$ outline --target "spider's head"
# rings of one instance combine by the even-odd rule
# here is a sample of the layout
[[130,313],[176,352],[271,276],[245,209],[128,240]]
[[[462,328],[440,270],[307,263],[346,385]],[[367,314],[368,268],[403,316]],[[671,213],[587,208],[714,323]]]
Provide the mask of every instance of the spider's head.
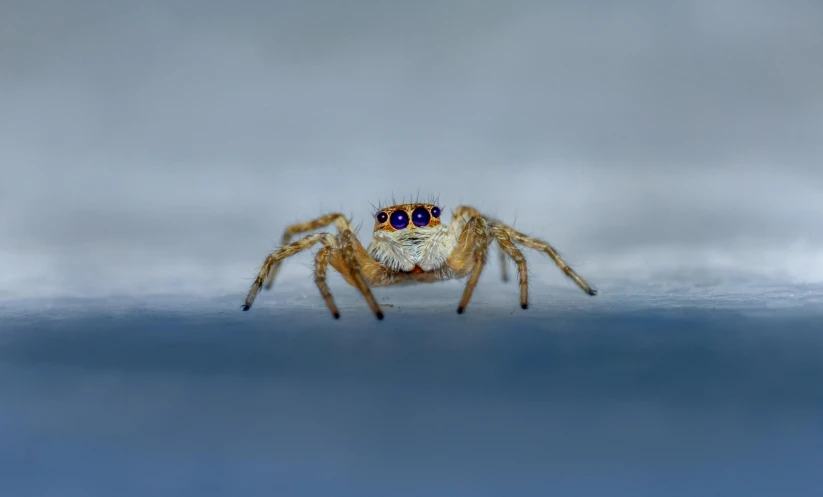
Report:
[[432,203],[413,203],[389,206],[379,210],[375,215],[374,239],[368,249],[373,258],[382,264],[398,271],[417,272],[429,271],[442,266],[456,245],[456,239],[447,226],[440,223],[441,208]]
[[440,208],[433,204],[423,203],[415,203],[411,204],[401,204],[385,207],[375,214],[375,223],[374,232],[381,231],[393,232],[405,230],[417,230],[436,227],[440,225],[440,218],[441,212]]

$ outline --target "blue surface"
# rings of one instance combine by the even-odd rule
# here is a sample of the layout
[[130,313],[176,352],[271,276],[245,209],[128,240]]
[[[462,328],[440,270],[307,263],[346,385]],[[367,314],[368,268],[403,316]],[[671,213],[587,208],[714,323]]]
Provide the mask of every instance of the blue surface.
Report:
[[460,317],[449,302],[433,309],[410,306],[387,307],[385,321],[373,320],[361,302],[342,307],[343,319],[335,322],[323,308],[261,304],[248,313],[239,312],[239,299],[154,305],[128,301],[110,307],[85,302],[5,307],[0,340],[0,496],[235,496],[239,495],[432,496],[562,495],[567,496],[807,496],[823,487],[823,313],[817,305],[778,306],[749,299],[722,306],[672,298],[665,302],[611,305],[608,300],[574,299],[575,305],[534,304],[527,312],[517,309],[515,296],[496,306],[483,305],[482,296]]

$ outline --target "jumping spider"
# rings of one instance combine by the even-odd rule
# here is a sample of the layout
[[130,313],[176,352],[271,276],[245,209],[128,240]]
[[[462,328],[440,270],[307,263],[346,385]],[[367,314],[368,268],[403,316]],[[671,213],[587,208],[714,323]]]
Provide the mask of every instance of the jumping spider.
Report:
[[[463,314],[487,260],[487,247],[495,240],[499,247],[503,281],[508,280],[505,262],[506,255],[514,260],[518,266],[521,308],[528,309],[528,278],[526,261],[516,244],[543,252],[549,256],[570,279],[591,296],[598,294],[561,259],[553,247],[546,242],[528,236],[467,206],[456,207],[449,227],[441,224],[441,209],[432,203],[411,203],[388,206],[375,213],[373,240],[366,249],[362,246],[345,215],[338,213],[331,213],[311,221],[288,226],[282,238],[281,248],[268,255],[248,293],[242,310],[249,310],[260,288],[270,289],[282,261],[319,243],[324,245],[315,255],[315,283],[335,319],[340,315],[326,282],[326,272],[329,264],[342,275],[345,281],[359,290],[378,319],[384,315],[369,288],[412,283],[425,283],[469,277],[456,312]],[[334,222],[338,232],[334,235],[326,232],[311,234],[290,243],[292,236],[327,226]]]

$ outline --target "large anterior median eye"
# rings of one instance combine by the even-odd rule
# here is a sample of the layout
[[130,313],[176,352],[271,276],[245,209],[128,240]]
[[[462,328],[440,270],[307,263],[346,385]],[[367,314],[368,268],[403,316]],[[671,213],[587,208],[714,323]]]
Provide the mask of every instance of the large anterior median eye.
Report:
[[430,215],[428,211],[425,207],[420,206],[415,209],[412,213],[412,221],[416,227],[420,227],[427,226],[430,220]]
[[403,229],[408,226],[409,218],[406,212],[402,210],[396,210],[391,214],[390,218],[390,222],[393,227],[398,230]]

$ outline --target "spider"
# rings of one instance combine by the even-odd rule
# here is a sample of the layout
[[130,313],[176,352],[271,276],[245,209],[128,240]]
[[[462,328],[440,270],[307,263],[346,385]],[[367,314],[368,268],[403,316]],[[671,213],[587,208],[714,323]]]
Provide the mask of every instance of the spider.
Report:
[[[507,281],[506,257],[513,259],[518,268],[521,309],[528,309],[528,278],[526,261],[517,244],[545,253],[586,293],[593,296],[597,294],[571,267],[562,260],[554,248],[546,242],[526,235],[468,206],[459,206],[454,210],[451,222],[448,226],[441,223],[441,209],[433,203],[403,203],[379,209],[375,216],[373,239],[366,249],[359,241],[348,219],[341,213],[330,213],[307,222],[288,226],[283,234],[281,247],[268,255],[248,293],[242,310],[249,310],[261,288],[270,289],[282,261],[319,243],[323,245],[315,255],[314,280],[331,314],[337,319],[341,316],[325,280],[329,264],[339,272],[347,283],[358,289],[377,318],[382,319],[384,315],[369,288],[412,283],[427,283],[469,277],[456,311],[461,315],[467,306],[486,262],[488,246],[495,241],[499,247],[503,281]],[[292,236],[328,226],[333,223],[337,226],[337,235],[326,232],[310,234],[291,243]]]

